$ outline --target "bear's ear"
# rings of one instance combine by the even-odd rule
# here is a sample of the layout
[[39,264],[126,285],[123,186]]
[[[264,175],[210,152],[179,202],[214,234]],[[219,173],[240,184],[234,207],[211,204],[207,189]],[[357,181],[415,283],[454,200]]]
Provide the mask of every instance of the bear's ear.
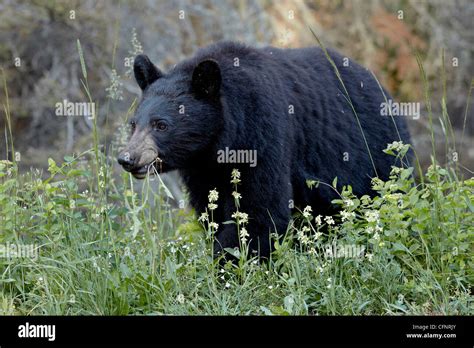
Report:
[[163,75],[158,68],[154,65],[146,55],[141,55],[136,56],[134,60],[134,72],[135,78],[138,84],[143,91],[151,84]]
[[221,84],[221,73],[220,68],[217,62],[209,59],[201,62],[196,66],[193,72],[191,85],[192,91],[198,98],[214,98],[218,97]]

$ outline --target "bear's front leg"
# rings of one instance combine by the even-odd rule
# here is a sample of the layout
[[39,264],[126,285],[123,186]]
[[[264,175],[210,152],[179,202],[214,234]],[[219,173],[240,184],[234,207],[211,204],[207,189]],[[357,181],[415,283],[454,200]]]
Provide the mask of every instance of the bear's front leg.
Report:
[[[267,224],[262,224],[256,221],[252,221],[249,225],[245,227],[249,236],[245,242],[247,244],[249,252],[249,257],[259,256],[261,258],[269,258],[272,248],[270,238],[270,232],[275,230],[270,227],[271,223]],[[226,248],[240,248],[241,243],[239,240],[239,233],[235,224],[226,225],[226,226],[216,234],[214,243],[213,245],[214,257],[218,257],[223,254],[228,255],[224,252]],[[280,226],[283,232],[287,224],[286,219]]]
[[215,237],[213,248],[213,253],[215,258],[221,256],[226,248],[239,248],[239,244],[238,233],[236,228],[234,224],[225,225],[219,229]]
[[[287,203],[289,191],[280,195],[273,195],[271,200],[258,200],[258,202],[252,199],[242,200],[240,205],[239,212],[248,214],[248,220],[237,228],[237,218],[232,217],[233,210],[224,205],[225,215],[224,221],[234,220],[236,223],[228,224],[220,224],[219,231],[216,233],[214,245],[214,256],[217,257],[221,255],[226,248],[239,248],[243,243],[247,243],[249,253],[249,257],[259,256],[261,258],[268,258],[272,250],[272,243],[270,239],[270,234],[275,232],[281,235],[285,233],[290,219],[290,209]],[[243,227],[246,229],[245,236],[241,235]],[[233,201],[228,204],[235,205]],[[246,197],[252,197],[250,194]]]

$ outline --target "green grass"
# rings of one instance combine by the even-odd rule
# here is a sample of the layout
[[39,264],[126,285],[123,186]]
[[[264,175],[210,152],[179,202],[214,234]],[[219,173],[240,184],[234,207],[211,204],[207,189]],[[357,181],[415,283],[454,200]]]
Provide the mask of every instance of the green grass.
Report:
[[[294,315],[335,315],[474,314],[473,292],[474,178],[465,180],[460,176],[455,164],[440,168],[435,162],[415,181],[412,168],[393,168],[389,181],[373,180],[378,197],[355,197],[347,186],[339,193],[342,213],[332,218],[315,216],[309,207],[294,216],[284,240],[273,240],[276,249],[269,262],[261,263],[248,255],[244,240],[236,263],[220,264],[212,258],[212,208],[200,224],[193,213],[172,207],[163,186],[155,193],[149,190],[150,178],[144,181],[142,190],[136,193],[130,174],[112,174],[113,152],[107,157],[100,150],[98,128],[94,117],[93,148],[77,156],[66,156],[61,164],[49,159],[47,174],[36,170],[19,174],[16,162],[0,161],[0,246],[33,245],[37,247],[37,257],[0,257],[0,314],[99,315],[153,314]],[[356,257],[329,257],[327,246],[364,248]],[[387,146],[386,155],[404,157],[408,145],[394,143]],[[88,89],[86,64],[78,41],[85,92],[91,103],[93,99]],[[4,108],[9,131],[12,122],[8,103]],[[241,215],[236,221],[241,233],[247,222]],[[8,134],[7,148],[14,149],[11,130]],[[329,183],[307,182],[312,189]],[[424,77],[426,97],[429,102],[429,87]],[[233,181],[238,192],[239,182],[234,176]],[[443,120],[450,121],[444,109]],[[8,100],[6,83],[4,89]]]
[[[0,314],[255,314],[473,314],[472,292],[472,240],[474,233],[474,180],[457,180],[453,173],[439,167],[427,171],[424,185],[414,185],[410,168],[395,168],[389,182],[373,181],[380,195],[374,198],[353,196],[348,188],[340,193],[346,219],[324,227],[328,219],[315,219],[309,209],[295,217],[284,240],[276,242],[277,249],[269,262],[261,264],[242,252],[238,263],[220,266],[213,260],[211,248],[212,230],[200,225],[192,214],[169,207],[163,191],[142,197],[134,190],[128,173],[116,178],[109,173],[108,159],[102,158],[101,174],[94,173],[95,153],[89,152],[76,158],[68,157],[61,166],[49,160],[49,178],[43,179],[39,171],[18,175],[15,163],[0,161],[1,244],[36,244],[39,248],[38,258],[0,258]],[[361,257],[327,258],[326,247],[334,243],[338,246],[349,245],[365,246]],[[328,234],[318,234],[320,228],[327,228]],[[77,161],[89,157],[92,161]]]

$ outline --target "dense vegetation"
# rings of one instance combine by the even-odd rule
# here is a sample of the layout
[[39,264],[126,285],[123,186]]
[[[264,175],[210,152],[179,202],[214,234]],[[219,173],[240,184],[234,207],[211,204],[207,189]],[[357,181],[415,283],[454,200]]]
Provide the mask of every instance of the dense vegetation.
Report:
[[[149,178],[137,184],[130,175],[114,168],[116,152],[126,134],[124,127],[112,143],[112,124],[124,124],[136,104],[122,100],[130,80],[120,80],[115,70],[108,71],[112,81],[107,89],[100,89],[100,76],[104,71],[98,68],[91,56],[105,56],[93,45],[82,45],[73,32],[67,32],[74,37],[66,55],[74,58],[76,69],[64,85],[75,89],[67,96],[89,101],[101,101],[93,121],[73,120],[68,132],[81,134],[81,142],[63,158],[42,149],[50,158],[39,164],[47,169],[26,169],[24,156],[0,161],[0,314],[277,314],[349,314],[474,314],[473,290],[474,274],[474,178],[457,157],[465,158],[472,122],[469,113],[471,86],[460,112],[448,114],[447,102],[455,100],[448,94],[443,54],[441,71],[427,75],[420,58],[410,57],[417,68],[399,76],[391,55],[380,58],[393,70],[384,70],[385,83],[397,85],[397,75],[413,87],[400,92],[401,96],[417,92],[426,105],[421,133],[432,151],[415,146],[416,157],[412,167],[393,167],[390,179],[386,182],[373,178],[372,185],[378,194],[374,197],[354,197],[349,186],[339,191],[341,212],[335,216],[318,216],[316,207],[306,207],[294,216],[284,239],[274,239],[275,251],[269,261],[262,263],[247,253],[245,227],[252,213],[238,210],[240,176],[236,171],[229,180],[235,185],[236,214],[233,222],[239,225],[242,251],[229,250],[239,261],[223,265],[212,258],[212,237],[216,227],[212,217],[217,192],[209,192],[209,213],[198,217],[186,205],[177,205],[160,177]],[[15,145],[20,139],[20,119],[34,104],[24,103],[29,90],[17,91],[18,72],[12,67],[2,71],[2,132],[7,138],[2,143],[7,153],[16,154]],[[392,32],[383,25],[406,27],[385,12],[385,20],[376,42],[382,52],[401,52],[387,49],[381,42],[394,42],[382,34]],[[387,145],[386,156],[404,157],[410,145],[395,142]],[[37,15],[58,18],[65,8],[47,6],[40,1],[38,6],[46,10]],[[307,181],[312,190],[323,184],[338,189],[336,177],[332,183]],[[33,246],[34,252],[26,257],[19,257],[19,246]],[[134,32],[130,54],[140,51],[140,45]],[[127,117],[112,119],[116,105]],[[319,11],[318,22],[329,25],[323,11]],[[111,5],[101,5],[96,14],[107,13]],[[365,24],[357,26],[356,35],[367,33]],[[37,87],[34,92],[48,95],[52,90]],[[117,31],[109,42],[118,48]],[[245,13],[261,3],[256,1],[241,12]],[[62,100],[65,92],[61,89],[53,101]],[[352,12],[352,6],[342,5],[341,12]],[[184,33],[199,32],[196,28],[184,27]],[[405,55],[400,67],[411,67]],[[40,33],[26,26],[26,34]],[[419,18],[429,15],[422,6]],[[89,24],[101,23],[92,15]],[[465,95],[455,89],[456,100]],[[81,13],[92,13],[87,4]],[[277,9],[266,9],[265,18]],[[41,79],[47,88],[50,76]],[[432,102],[434,88],[439,102]],[[117,16],[116,26],[109,26],[118,29],[121,16]],[[77,150],[91,144],[91,148],[83,152]],[[51,134],[41,133],[45,139],[52,139]],[[49,110],[54,102],[42,106]],[[361,20],[358,9],[354,15]],[[320,8],[333,6],[323,3]],[[434,87],[433,76],[438,78]]]
[[[197,218],[183,210],[170,208],[163,185],[159,193],[148,194],[149,179],[145,180],[143,196],[134,190],[128,173],[115,180],[104,157],[97,173],[94,169],[95,156],[90,152],[74,158],[68,156],[60,166],[50,159],[47,179],[37,171],[20,175],[14,162],[0,162],[1,244],[34,244],[40,252],[33,258],[0,258],[0,314],[11,314],[322,314],[473,314],[472,287],[474,263],[472,258],[474,229],[474,179],[459,180],[453,171],[435,165],[430,167],[419,184],[413,183],[412,168],[393,168],[390,180],[386,183],[374,178],[373,187],[380,194],[374,198],[353,196],[349,187],[344,189],[338,202],[343,209],[339,216],[329,217],[314,216],[308,206],[295,218],[283,240],[275,240],[276,249],[270,261],[261,264],[245,252],[245,226],[250,212],[237,212],[234,223],[241,225],[242,252],[233,251],[240,261],[221,266],[212,259],[211,240],[215,227],[212,221],[213,200],[218,193],[210,192],[209,214]],[[395,143],[389,146],[387,152],[397,156],[408,147]],[[232,179],[238,193],[239,173],[235,172]],[[308,182],[313,188],[322,183]]]

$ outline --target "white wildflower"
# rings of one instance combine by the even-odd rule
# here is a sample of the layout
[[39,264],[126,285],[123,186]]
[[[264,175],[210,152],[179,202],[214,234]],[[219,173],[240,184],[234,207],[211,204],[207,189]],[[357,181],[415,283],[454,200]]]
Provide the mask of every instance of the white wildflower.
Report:
[[235,169],[233,169],[231,175],[231,179],[232,177],[231,183],[236,184],[240,183],[240,174],[239,170]]
[[219,224],[215,222],[210,222],[209,224],[209,228],[214,229],[212,230],[217,230],[219,226]]
[[236,191],[234,191],[233,190],[232,195],[234,198],[234,199],[238,200],[241,199],[242,195],[241,197],[241,194]]
[[183,304],[185,302],[185,298],[183,294],[179,294],[176,299],[178,303]]
[[232,214],[232,218],[238,220],[239,224],[244,224],[248,222],[248,214],[246,213],[237,211]]
[[322,222],[322,217],[323,216],[320,215],[316,216],[315,221],[317,226],[321,226]]
[[308,236],[301,233],[301,232],[302,231],[298,232],[298,238],[303,245],[307,245],[310,244],[310,240]]
[[105,89],[107,93],[107,97],[113,100],[123,100],[123,92],[122,88],[123,84],[120,80],[120,77],[115,69],[112,69],[111,73],[111,77],[110,86],[109,86]]
[[240,238],[242,243],[246,243],[247,239],[248,236],[249,238],[249,235],[247,229],[244,227],[243,226],[240,230]]
[[326,216],[324,219],[324,220],[328,225],[332,225],[335,224],[335,223],[332,217],[330,216]]
[[375,210],[371,211],[367,211],[365,214],[365,217],[368,223],[369,222],[378,222],[379,218],[379,212]]
[[341,214],[341,220],[343,221],[347,221],[351,220],[355,217],[355,213],[353,212],[342,211]]
[[208,221],[209,217],[209,216],[207,212],[203,212],[198,219],[199,222],[203,222]]
[[210,190],[209,192],[208,199],[210,203],[215,202],[217,201],[219,196],[217,191],[215,190],[217,189],[212,189],[214,190]]
[[138,39],[138,36],[135,28],[133,28],[132,31],[132,37],[131,41],[132,49],[129,49],[129,55],[126,59],[132,62],[131,63],[126,72],[126,76],[131,76],[133,72],[133,67],[134,57],[138,55],[139,54],[143,53],[143,49],[142,45]]
[[310,231],[310,228],[307,226],[303,226],[301,230],[302,232],[306,232],[305,233]]
[[349,199],[345,199],[344,201],[344,205],[347,207],[351,207],[355,205],[354,204],[353,200]]
[[309,217],[310,219],[311,215],[312,210],[311,206],[306,206],[303,211],[303,216],[308,219]]
[[402,151],[408,145],[406,145],[401,141],[393,141],[392,143],[388,144],[387,145],[386,151],[390,151],[392,150],[398,152]]

